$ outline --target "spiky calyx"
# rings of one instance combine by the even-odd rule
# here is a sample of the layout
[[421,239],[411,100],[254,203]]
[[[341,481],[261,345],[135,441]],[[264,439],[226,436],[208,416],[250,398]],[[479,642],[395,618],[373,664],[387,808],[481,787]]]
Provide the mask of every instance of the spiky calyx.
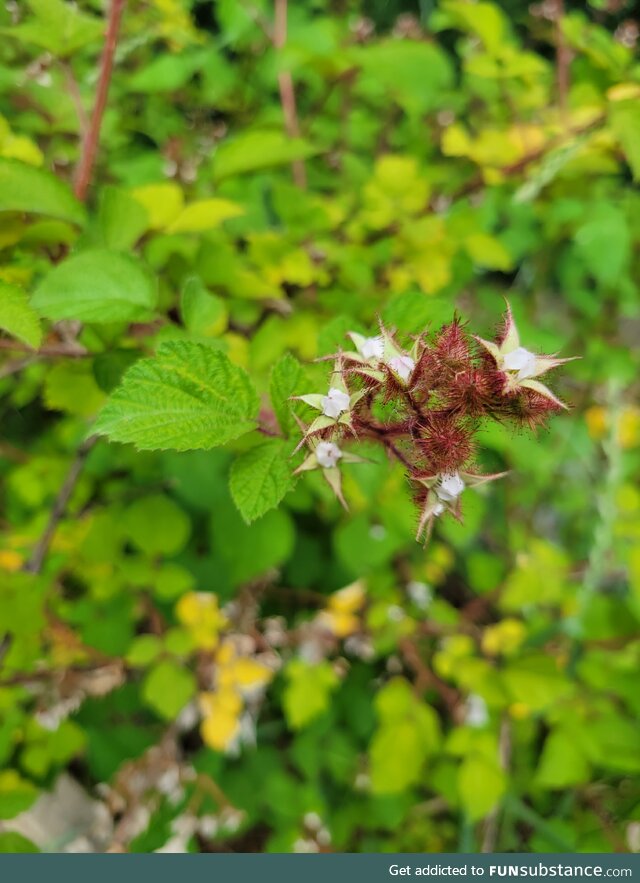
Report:
[[[446,512],[461,519],[460,496],[464,489],[498,478],[503,474],[483,476],[473,471],[474,438],[483,421],[506,421],[533,429],[543,426],[551,415],[567,408],[537,377],[570,360],[535,354],[522,347],[509,304],[495,343],[470,334],[458,317],[432,334],[426,331],[416,337],[410,348],[402,348],[393,332],[380,325],[380,333],[370,338],[354,333],[349,335],[357,351],[337,353],[327,391],[298,398],[321,413],[308,424],[301,424],[303,435],[300,445],[306,444],[310,453],[298,471],[319,468],[344,506],[339,465],[360,459],[343,451],[343,444],[367,440],[380,444],[404,465],[419,511],[418,538],[429,535],[435,519]],[[324,457],[325,450],[339,453],[339,457]]]

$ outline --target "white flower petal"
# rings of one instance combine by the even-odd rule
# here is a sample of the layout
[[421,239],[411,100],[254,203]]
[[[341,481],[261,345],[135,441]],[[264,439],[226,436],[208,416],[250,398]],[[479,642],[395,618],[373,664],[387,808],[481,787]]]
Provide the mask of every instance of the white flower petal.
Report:
[[457,499],[465,488],[465,484],[457,472],[452,473],[443,473],[440,479],[439,485],[435,487],[435,493],[440,500],[446,502],[452,502]]
[[384,340],[382,336],[376,336],[374,337],[364,338],[358,348],[360,353],[363,357],[368,359],[371,358],[381,359],[384,351]]
[[329,442],[321,441],[316,447],[315,452],[317,460],[320,466],[328,469],[336,466],[343,454],[339,447],[334,442]]
[[326,396],[322,398],[323,415],[336,419],[343,412],[349,410],[350,398],[346,392],[336,388],[331,388]]
[[415,362],[409,355],[402,355],[393,357],[389,360],[388,365],[400,376],[402,380],[406,382],[409,378],[415,366]]
[[519,347],[503,356],[502,365],[503,370],[518,372],[518,379],[525,379],[535,376],[537,364],[537,356],[523,347]]

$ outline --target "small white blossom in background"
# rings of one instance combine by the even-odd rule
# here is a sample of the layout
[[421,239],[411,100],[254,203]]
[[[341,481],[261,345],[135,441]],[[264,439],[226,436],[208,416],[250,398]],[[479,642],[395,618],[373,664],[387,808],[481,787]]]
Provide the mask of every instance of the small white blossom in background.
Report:
[[406,614],[402,608],[398,605],[390,605],[387,609],[387,619],[391,622],[400,622],[404,619]]
[[304,854],[319,853],[319,846],[317,842],[308,838],[298,838],[293,844],[293,852],[299,854]]
[[317,461],[320,466],[327,469],[335,467],[343,455],[338,445],[332,442],[320,441],[315,450]]
[[407,593],[412,602],[418,607],[425,610],[433,600],[433,593],[431,587],[426,584],[426,583],[418,581],[410,581],[407,585]]
[[465,722],[468,726],[476,728],[484,727],[489,722],[489,716],[487,706],[485,700],[480,696],[476,694],[471,694],[467,700],[465,712]]
[[322,398],[322,413],[326,416],[336,419],[344,412],[349,410],[350,402],[350,396],[342,390],[335,388],[330,388],[327,395]]

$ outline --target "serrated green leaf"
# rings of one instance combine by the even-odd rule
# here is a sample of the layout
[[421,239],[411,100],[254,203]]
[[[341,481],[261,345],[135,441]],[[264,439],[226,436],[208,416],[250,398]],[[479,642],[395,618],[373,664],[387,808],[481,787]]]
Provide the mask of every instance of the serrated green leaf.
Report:
[[301,385],[303,377],[303,368],[293,355],[286,353],[279,360],[272,369],[269,389],[272,406],[280,427],[286,435],[290,435],[295,429],[295,421],[293,415],[293,404],[289,401],[290,397],[301,392]]
[[42,281],[36,290],[32,300],[33,307],[44,316],[53,320],[74,319],[85,322],[110,323],[143,318],[156,305],[157,293],[155,283],[137,260],[130,256],[114,251],[95,249],[77,254],[55,267]]
[[188,341],[171,341],[161,345],[156,356],[139,361],[126,372],[120,386],[115,390],[97,420],[94,431],[116,441],[135,444],[139,449],[150,450],[173,449],[181,451],[215,447],[240,436],[254,427],[260,402],[245,371],[230,362],[226,355],[201,344]]
[[271,439],[241,454],[233,463],[230,475],[230,488],[233,499],[244,520],[249,524],[259,518],[266,512],[278,505],[292,485],[292,470],[288,455],[288,448],[282,440]]
[[49,172],[23,163],[17,160],[0,159],[0,212],[24,212],[43,215],[80,224],[84,223],[85,215],[83,207],[74,197],[66,185]]
[[30,305],[26,293],[14,286],[0,281],[0,328],[35,349],[39,348],[42,337],[42,332],[38,316]]

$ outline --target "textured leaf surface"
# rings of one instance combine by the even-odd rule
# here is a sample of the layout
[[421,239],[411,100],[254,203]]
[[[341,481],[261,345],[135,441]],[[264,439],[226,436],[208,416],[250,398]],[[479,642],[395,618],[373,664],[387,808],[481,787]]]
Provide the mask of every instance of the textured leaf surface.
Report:
[[38,316],[29,304],[27,296],[21,289],[0,281],[0,328],[27,344],[35,349],[39,347],[42,337],[42,333]]
[[43,315],[53,320],[70,319],[96,323],[130,321],[142,317],[155,306],[157,297],[156,286],[140,264],[134,259],[118,252],[106,250],[91,250],[75,255],[53,269],[39,285],[32,300],[33,306]]
[[230,488],[233,499],[244,520],[249,523],[260,517],[266,512],[278,505],[291,486],[292,480],[292,471],[288,456],[287,446],[281,440],[273,439],[248,450],[236,459],[232,467],[230,477]]
[[138,448],[147,450],[172,449],[183,451],[220,445],[252,429],[258,409],[258,398],[244,370],[232,364],[224,354],[197,343],[185,341],[173,341],[162,344],[156,356],[139,361],[128,370],[98,418],[95,431],[116,441],[135,444]]
[[45,215],[79,224],[84,221],[84,210],[64,183],[48,172],[20,162],[16,160],[0,159],[0,212],[24,212]]

